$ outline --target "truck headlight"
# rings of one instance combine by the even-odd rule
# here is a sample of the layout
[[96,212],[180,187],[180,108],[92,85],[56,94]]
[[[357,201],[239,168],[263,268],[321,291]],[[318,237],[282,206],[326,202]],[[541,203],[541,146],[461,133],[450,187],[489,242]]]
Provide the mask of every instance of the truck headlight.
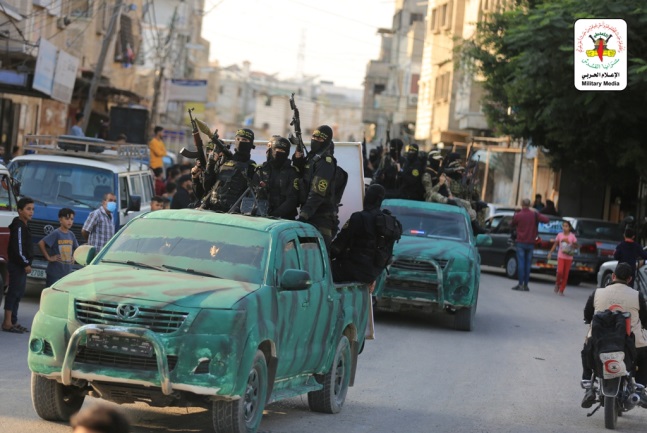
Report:
[[42,291],[40,303],[40,310],[43,314],[54,317],[68,319],[69,297],[69,293],[50,288],[47,288]]

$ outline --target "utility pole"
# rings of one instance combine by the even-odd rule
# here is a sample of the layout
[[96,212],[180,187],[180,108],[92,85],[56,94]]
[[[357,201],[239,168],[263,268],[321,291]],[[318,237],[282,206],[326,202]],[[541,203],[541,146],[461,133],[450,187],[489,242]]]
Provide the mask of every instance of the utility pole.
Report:
[[158,114],[159,97],[161,89],[161,85],[164,78],[165,69],[169,54],[170,54],[172,46],[173,34],[175,30],[175,23],[177,19],[177,5],[172,17],[168,35],[167,36],[166,41],[163,48],[166,49],[160,59],[160,68],[155,81],[151,117],[151,123],[149,126],[151,133],[158,122],[159,112]]
[[117,19],[120,15],[120,11],[123,4],[123,0],[116,0],[116,3],[109,24],[107,32],[104,38],[97,63],[92,79],[87,99],[83,113],[84,117],[82,125],[82,129],[86,132],[92,109],[98,86],[103,70],[108,49],[115,31]]

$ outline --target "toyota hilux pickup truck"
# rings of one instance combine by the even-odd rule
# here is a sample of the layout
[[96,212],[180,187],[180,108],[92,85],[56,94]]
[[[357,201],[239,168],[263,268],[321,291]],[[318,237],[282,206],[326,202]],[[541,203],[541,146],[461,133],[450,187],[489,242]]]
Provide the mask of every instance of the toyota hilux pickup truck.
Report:
[[121,403],[144,402],[155,407],[184,406],[204,407],[213,411],[213,425],[215,432],[256,432],[266,404],[306,393],[311,410],[332,414],[341,411],[349,386],[353,385],[358,356],[364,342],[371,300],[367,286],[359,283],[333,284],[324,241],[314,226],[299,222],[186,209],[154,211],[131,220],[95,257],[94,246],[80,246],[74,257],[83,268],[66,276],[42,292],[40,308],[35,317],[29,343],[28,365],[32,373],[32,401],[38,416],[49,421],[67,420],[82,404],[86,395]]

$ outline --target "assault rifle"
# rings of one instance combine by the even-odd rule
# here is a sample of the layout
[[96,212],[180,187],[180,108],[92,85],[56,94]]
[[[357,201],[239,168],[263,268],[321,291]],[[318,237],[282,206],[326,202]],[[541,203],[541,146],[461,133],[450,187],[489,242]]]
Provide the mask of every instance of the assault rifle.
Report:
[[192,151],[187,149],[183,147],[180,151],[180,154],[185,157],[198,160],[203,168],[206,168],[207,163],[205,156],[203,143],[200,134],[196,120],[192,117],[192,112],[195,108],[189,108],[188,111],[190,119],[192,126],[192,131],[194,142],[196,146],[197,151]]
[[290,103],[290,107],[293,112],[293,116],[289,126],[294,126],[296,136],[296,140],[294,137],[290,137],[290,141],[297,146],[297,151],[307,156],[307,151],[305,148],[302,137],[302,133],[300,123],[300,118],[299,111],[296,105],[294,98],[294,92],[289,99]]
[[222,141],[219,138],[218,132],[217,128],[214,132],[211,132],[209,126],[204,122],[196,118],[196,122],[201,132],[210,137],[210,142],[213,146],[214,150],[216,154],[222,154],[229,158],[233,156],[229,145],[224,145]]

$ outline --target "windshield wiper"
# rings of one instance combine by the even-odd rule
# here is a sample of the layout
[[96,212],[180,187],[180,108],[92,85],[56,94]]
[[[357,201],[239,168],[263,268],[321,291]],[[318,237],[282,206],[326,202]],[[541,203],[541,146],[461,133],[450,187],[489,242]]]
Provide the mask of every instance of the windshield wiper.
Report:
[[168,268],[166,269],[174,270],[191,274],[196,275],[208,277],[219,278],[223,278],[206,272],[198,271],[197,271],[193,269],[183,268],[167,265],[162,265],[163,268]]
[[126,261],[108,260],[101,260],[102,264],[103,263],[126,264],[127,265],[133,266],[150,269],[158,270],[164,272],[169,272],[162,267],[147,264],[130,260]]
[[63,198],[74,202],[88,207],[88,208],[92,208],[95,207],[82,201],[74,198],[59,194],[58,197],[62,197]]
[[30,197],[35,203],[41,205],[48,206],[48,204],[47,203],[36,198]]

